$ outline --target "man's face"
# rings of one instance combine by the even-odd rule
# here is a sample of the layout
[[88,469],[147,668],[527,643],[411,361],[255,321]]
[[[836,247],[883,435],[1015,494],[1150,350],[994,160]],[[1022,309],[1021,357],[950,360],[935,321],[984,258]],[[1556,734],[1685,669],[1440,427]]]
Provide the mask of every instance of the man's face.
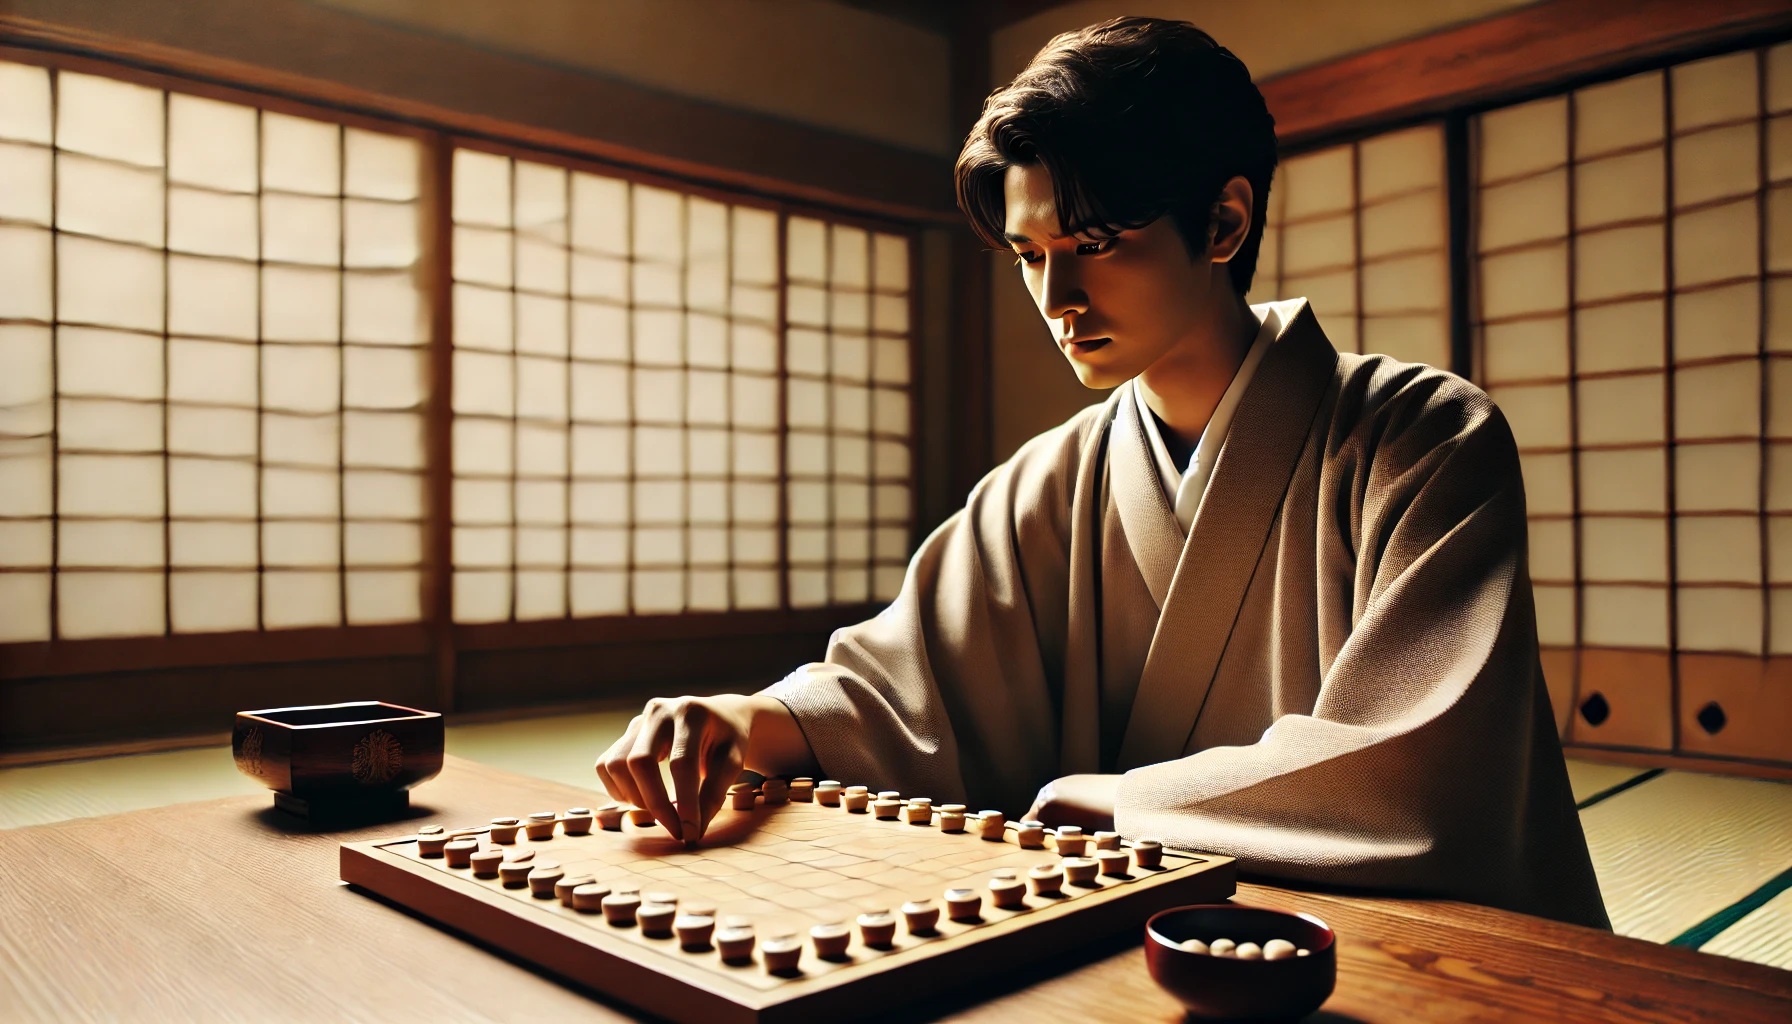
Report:
[[1086,387],[1109,388],[1134,378],[1190,337],[1211,314],[1212,276],[1225,268],[1202,255],[1192,257],[1169,216],[1106,240],[1077,233],[1061,236],[1050,173],[1041,165],[1008,167],[1005,180],[1006,219],[1004,231],[1017,257],[1025,283],[1060,348]]

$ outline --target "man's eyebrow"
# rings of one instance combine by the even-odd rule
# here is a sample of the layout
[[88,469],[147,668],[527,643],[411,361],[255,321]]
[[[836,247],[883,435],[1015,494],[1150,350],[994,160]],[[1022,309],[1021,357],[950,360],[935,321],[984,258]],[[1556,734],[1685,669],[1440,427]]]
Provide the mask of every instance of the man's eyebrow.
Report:
[[1028,243],[1032,241],[1029,237],[1017,233],[1007,232],[1003,236],[1006,241],[1017,243]]
[[[1073,227],[1071,231],[1066,234],[1051,234],[1047,237],[1052,240],[1058,240],[1085,232],[1091,225],[1081,224]],[[1030,243],[1032,239],[1024,235],[1012,232],[1007,232],[1002,236],[1006,241],[1020,243]]]

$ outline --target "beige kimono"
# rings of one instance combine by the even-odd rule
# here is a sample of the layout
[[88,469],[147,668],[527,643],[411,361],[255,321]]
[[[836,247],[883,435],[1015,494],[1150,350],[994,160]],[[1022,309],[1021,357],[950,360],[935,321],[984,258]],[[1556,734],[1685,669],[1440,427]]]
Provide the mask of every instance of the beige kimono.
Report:
[[1488,397],[1460,379],[1425,366],[1335,352],[1304,302],[1286,324],[1246,387],[1186,541],[1163,491],[1129,386],[1027,444],[978,484],[966,505],[922,543],[896,601],[874,619],[835,633],[824,662],[807,665],[767,690],[791,708],[826,774],[839,779],[1020,813],[1046,782],[1069,773],[1124,772],[1115,809],[1119,831],[1237,857],[1242,871],[1267,877],[1455,898],[1598,927],[1609,927],[1573,801],[1538,661],[1521,472],[1509,425]]

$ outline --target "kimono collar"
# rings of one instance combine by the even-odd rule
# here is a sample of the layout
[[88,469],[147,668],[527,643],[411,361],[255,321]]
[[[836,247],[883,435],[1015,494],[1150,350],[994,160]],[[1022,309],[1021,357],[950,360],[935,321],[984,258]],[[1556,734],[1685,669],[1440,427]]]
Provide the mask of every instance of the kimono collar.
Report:
[[[1226,442],[1221,448],[1202,509],[1181,549],[1160,605],[1160,617],[1141,677],[1119,757],[1120,770],[1181,757],[1198,718],[1245,595],[1310,433],[1312,421],[1333,378],[1338,357],[1304,299],[1277,304],[1285,326],[1244,393]],[[1158,514],[1152,516],[1131,474],[1151,471],[1136,410],[1130,412],[1135,438],[1124,437],[1130,402],[1120,402],[1112,459],[1115,497],[1127,535],[1154,599],[1165,533],[1181,538],[1154,470],[1148,478]]]

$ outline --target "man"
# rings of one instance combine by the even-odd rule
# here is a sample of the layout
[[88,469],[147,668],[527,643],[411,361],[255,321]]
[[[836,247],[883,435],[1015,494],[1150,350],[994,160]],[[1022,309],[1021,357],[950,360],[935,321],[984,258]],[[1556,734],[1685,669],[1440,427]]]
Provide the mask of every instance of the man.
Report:
[[[1607,928],[1538,665],[1519,460],[1504,417],[1474,386],[1430,367],[1335,352],[1304,300],[1247,306],[1276,152],[1273,123],[1243,64],[1189,24],[1129,17],[1056,38],[986,107],[957,164],[960,204],[984,238],[1008,249],[1060,348],[1083,382],[1115,393],[1029,443],[985,479],[913,557],[900,597],[873,620],[835,633],[825,656],[757,695],[654,701],[596,766],[612,795],[649,809],[673,834],[698,839],[742,765],[768,774],[816,774],[1013,811],[1058,823],[1105,827],[1238,857],[1242,871],[1278,878],[1456,898]],[[670,795],[658,764],[670,760]]]

